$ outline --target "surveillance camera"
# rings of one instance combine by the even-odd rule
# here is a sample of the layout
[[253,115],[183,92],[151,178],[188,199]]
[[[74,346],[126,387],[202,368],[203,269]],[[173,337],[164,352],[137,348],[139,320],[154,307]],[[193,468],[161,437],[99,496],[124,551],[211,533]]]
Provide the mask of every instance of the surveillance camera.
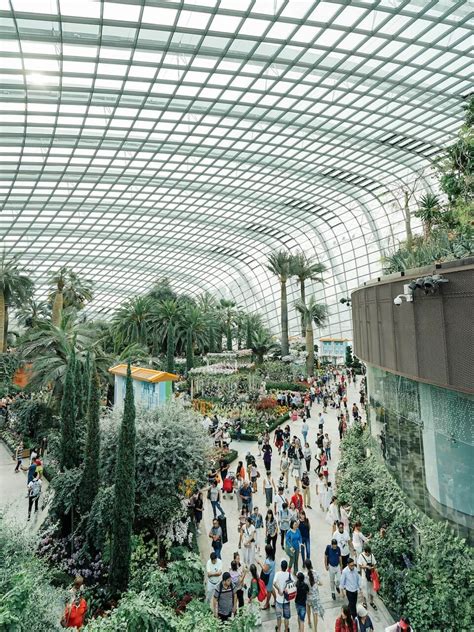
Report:
[[401,295],[398,295],[394,300],[394,304],[398,306],[400,306],[402,303],[402,299]]

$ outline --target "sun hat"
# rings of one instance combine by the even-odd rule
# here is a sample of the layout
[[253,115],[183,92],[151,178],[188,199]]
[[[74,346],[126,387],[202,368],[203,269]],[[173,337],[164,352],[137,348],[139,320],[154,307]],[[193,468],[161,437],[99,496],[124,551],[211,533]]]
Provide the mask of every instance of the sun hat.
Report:
[[366,608],[361,604],[360,604],[358,605],[357,606],[357,616],[359,617],[363,617],[367,616],[368,612]]

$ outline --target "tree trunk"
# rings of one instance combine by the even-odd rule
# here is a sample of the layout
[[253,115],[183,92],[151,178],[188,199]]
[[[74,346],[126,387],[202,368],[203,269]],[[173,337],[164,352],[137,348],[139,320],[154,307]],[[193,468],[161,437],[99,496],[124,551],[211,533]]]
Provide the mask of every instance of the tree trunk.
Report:
[[63,307],[63,291],[56,291],[52,309],[52,314],[51,319],[52,323],[55,327],[59,327],[61,322]]
[[167,337],[167,372],[172,373],[174,372],[174,360],[175,348],[174,329],[174,325],[170,322],[168,326]]
[[406,235],[406,240],[409,247],[411,246],[413,237],[411,227],[411,216],[409,208],[409,192],[405,190],[404,193],[404,215]]
[[[300,297],[301,301],[305,306],[305,284],[304,280],[300,280]],[[302,337],[304,338],[306,334],[305,318],[304,314],[301,314],[301,327]]]
[[209,329],[209,334],[208,332],[209,340],[209,351],[210,353],[214,353],[216,344],[215,343],[215,335],[214,326],[210,324]]
[[5,324],[7,320],[7,313],[4,294],[3,291],[0,291],[0,350],[5,353],[6,349],[6,343],[5,328]]
[[193,337],[192,330],[189,329],[187,332],[186,341],[186,367],[188,371],[193,368]]
[[246,348],[251,350],[252,346],[252,332],[251,327],[250,320],[247,320],[246,327]]
[[427,221],[424,221],[423,224],[424,236],[425,240],[428,240],[430,238],[431,228],[431,222]]
[[232,351],[232,340],[231,323],[227,321],[226,328],[226,337],[227,351]]
[[289,355],[288,325],[288,311],[287,298],[286,281],[281,281],[281,337],[282,357]]
[[305,333],[306,341],[306,349],[307,355],[306,364],[307,378],[313,376],[314,372],[314,339],[312,322],[311,321],[307,324]]

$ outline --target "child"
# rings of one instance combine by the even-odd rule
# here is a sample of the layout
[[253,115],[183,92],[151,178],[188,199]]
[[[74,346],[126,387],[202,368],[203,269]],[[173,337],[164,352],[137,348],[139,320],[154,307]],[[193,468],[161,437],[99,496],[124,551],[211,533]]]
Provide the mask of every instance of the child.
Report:
[[240,549],[242,543],[243,531],[245,527],[247,518],[249,513],[248,509],[245,505],[244,507],[242,507],[241,513],[239,517],[239,522],[238,526],[239,538],[238,548]]

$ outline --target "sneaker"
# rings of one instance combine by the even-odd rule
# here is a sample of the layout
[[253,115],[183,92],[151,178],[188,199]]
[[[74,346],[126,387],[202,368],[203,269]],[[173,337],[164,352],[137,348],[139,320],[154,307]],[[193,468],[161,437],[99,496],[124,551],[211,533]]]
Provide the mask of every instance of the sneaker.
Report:
[[30,516],[28,516],[27,521],[30,521]]
[[338,587],[336,587],[336,590],[339,595],[340,593],[340,588]]
[[333,600],[336,600],[336,596],[335,593],[332,593],[331,595]]
[[202,534],[200,533],[202,533],[200,529],[197,529],[197,534],[200,535]]

